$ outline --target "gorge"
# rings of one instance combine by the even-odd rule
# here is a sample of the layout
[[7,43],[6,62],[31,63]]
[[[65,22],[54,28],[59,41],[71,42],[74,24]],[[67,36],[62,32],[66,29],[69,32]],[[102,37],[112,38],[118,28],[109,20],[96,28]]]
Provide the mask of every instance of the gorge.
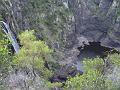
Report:
[[120,9],[120,0],[0,0],[0,90],[98,90],[119,90],[120,81],[119,77],[120,71]]

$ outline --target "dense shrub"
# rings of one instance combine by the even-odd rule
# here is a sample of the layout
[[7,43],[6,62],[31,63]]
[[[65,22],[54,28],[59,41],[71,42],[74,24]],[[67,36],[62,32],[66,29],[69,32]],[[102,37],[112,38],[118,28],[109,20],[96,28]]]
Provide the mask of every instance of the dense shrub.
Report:
[[2,34],[2,31],[0,27],[0,73],[2,74],[8,72],[8,71],[10,67],[11,57],[9,53],[8,46],[9,42],[6,35],[5,36],[3,32]]
[[13,64],[17,66],[17,68],[26,68],[32,70],[37,70],[43,78],[49,78],[47,77],[51,76],[52,72],[45,67],[45,62],[50,60],[51,56],[52,55],[50,55],[52,51],[53,50],[49,49],[49,47],[45,44],[46,43],[40,40],[36,40],[36,37],[32,34],[34,34],[34,31],[26,31],[20,35],[20,42],[22,46],[22,47],[19,52],[19,53],[15,55],[13,62]]
[[120,55],[118,54],[114,54],[110,55],[109,59],[112,64],[115,65],[120,66]]
[[4,88],[4,82],[3,84],[4,80],[4,79],[8,74],[11,69],[11,63],[12,57],[10,55],[9,49],[8,48],[9,40],[8,40],[6,35],[3,33],[1,27],[0,30],[0,89]]
[[[114,55],[110,55],[108,60],[109,64],[110,65],[106,67],[106,62],[102,61],[104,60],[100,58],[89,59],[85,59],[83,62],[84,66],[84,69],[85,71],[83,75],[77,75],[76,77],[70,78],[69,79],[66,83],[65,90],[119,90],[120,86],[119,88],[120,81],[119,77],[120,73],[119,71],[120,69],[119,65],[120,59],[120,55],[118,54],[112,54]],[[109,72],[110,71],[112,72]]]

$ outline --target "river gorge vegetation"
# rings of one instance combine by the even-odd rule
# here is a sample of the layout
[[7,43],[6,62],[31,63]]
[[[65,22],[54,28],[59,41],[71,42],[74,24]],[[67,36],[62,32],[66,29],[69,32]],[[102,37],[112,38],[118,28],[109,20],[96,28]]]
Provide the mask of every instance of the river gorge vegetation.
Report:
[[0,90],[120,90],[120,0],[0,0]]

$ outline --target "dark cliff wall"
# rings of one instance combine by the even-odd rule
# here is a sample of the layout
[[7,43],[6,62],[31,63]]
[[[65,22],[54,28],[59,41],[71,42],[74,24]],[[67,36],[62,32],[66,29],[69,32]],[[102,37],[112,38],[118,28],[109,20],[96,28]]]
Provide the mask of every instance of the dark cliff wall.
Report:
[[[120,37],[119,39],[120,32],[119,28],[120,26],[119,22],[120,24],[119,17],[120,19],[119,12],[119,6],[120,1],[118,0],[68,0],[70,9],[72,10],[75,20],[75,30],[76,38],[79,37],[83,36],[84,37],[89,41],[87,42],[101,42],[101,45],[109,47],[112,47],[117,49],[120,50]],[[78,40],[77,42],[80,41],[82,40]]]

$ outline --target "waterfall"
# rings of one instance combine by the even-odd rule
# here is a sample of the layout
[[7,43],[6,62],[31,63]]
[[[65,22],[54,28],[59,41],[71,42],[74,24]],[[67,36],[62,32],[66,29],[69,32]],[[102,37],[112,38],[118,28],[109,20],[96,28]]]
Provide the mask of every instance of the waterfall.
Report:
[[84,72],[84,70],[82,61],[78,61],[77,59],[76,66],[78,71]]
[[18,53],[19,49],[20,49],[19,44],[18,44],[16,39],[13,33],[10,29],[9,25],[3,21],[0,21],[4,26],[6,28],[3,28],[4,33],[8,36],[9,39],[12,43],[12,45],[16,53]]

